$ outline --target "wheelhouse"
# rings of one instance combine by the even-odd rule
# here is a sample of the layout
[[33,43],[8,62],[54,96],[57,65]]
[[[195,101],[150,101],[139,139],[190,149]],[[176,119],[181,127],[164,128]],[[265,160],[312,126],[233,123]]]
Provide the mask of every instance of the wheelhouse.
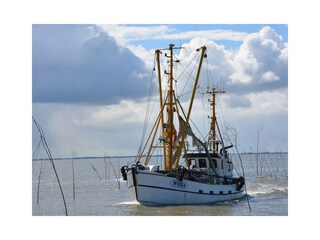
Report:
[[190,169],[204,171],[210,174],[211,172],[215,172],[217,175],[227,177],[232,177],[233,169],[233,164],[229,156],[228,158],[224,158],[220,156],[217,154],[210,154],[210,160],[207,155],[208,154],[202,153],[190,153],[187,155],[188,159],[188,164]]

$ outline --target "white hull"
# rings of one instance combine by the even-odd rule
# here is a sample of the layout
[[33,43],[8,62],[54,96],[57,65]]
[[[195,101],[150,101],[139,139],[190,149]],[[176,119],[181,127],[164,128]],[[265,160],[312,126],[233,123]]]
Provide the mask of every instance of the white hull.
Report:
[[207,204],[216,202],[229,201],[244,198],[244,192],[242,188],[239,192],[236,184],[213,184],[203,183],[187,180],[178,181],[175,177],[170,177],[158,172],[154,172],[146,169],[141,169],[136,168],[129,170],[127,174],[128,180],[128,187],[133,199],[143,204],[172,205],[195,204]]

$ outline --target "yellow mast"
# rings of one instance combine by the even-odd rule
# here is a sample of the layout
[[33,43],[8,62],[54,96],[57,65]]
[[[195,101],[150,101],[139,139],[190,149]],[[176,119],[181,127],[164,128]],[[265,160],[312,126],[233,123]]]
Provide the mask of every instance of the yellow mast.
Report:
[[[161,77],[160,62],[160,57],[161,51],[156,49],[156,56],[158,72],[158,77],[160,100],[160,107],[161,109],[156,122],[153,127],[153,129],[148,138],[147,142],[150,140],[153,131],[153,134],[151,142],[150,147],[145,160],[145,164],[148,163],[151,151],[152,148],[156,148],[158,146],[153,146],[153,144],[160,121],[161,120],[162,137],[163,145],[162,147],[164,152],[164,166],[165,170],[171,170],[177,167],[181,153],[183,147],[186,152],[184,141],[184,137],[186,136],[187,128],[193,104],[195,93],[197,87],[201,69],[203,58],[207,57],[206,56],[206,47],[204,46],[201,48],[197,49],[197,51],[202,50],[200,61],[190,102],[185,124],[182,135],[182,140],[180,144],[176,143],[176,139],[177,135],[175,130],[173,118],[173,114],[176,110],[177,106],[176,107],[177,102],[175,98],[173,86],[173,54],[174,44],[170,44],[168,49],[164,49],[170,51],[170,56],[165,55],[169,58],[169,73],[167,73],[169,76],[169,87],[166,98],[163,102],[162,93]],[[164,121],[164,109],[166,109],[167,115],[167,122]],[[145,145],[141,154],[140,159],[142,156],[146,145]],[[173,153],[174,149],[178,150],[174,155]],[[172,165],[176,159],[175,166]]]
[[[184,139],[186,135],[188,126],[189,124],[189,120],[192,108],[196,90],[197,88],[198,82],[200,75],[200,71],[202,66],[203,58],[206,58],[206,48],[204,45],[201,49],[202,51],[198,69],[196,77],[192,94],[190,101],[189,107],[183,131],[181,135],[181,138]],[[184,144],[180,144],[178,148],[177,158],[175,166],[175,168],[177,168],[183,145]],[[198,52],[200,49],[197,49]]]
[[172,139],[173,135],[173,50],[174,44],[170,44],[169,46],[170,54],[170,62],[169,89],[168,96],[169,94],[169,101],[168,106],[169,104],[168,111],[168,134],[169,140],[168,151],[169,149],[168,162],[166,167],[166,171],[167,170],[171,169],[173,152],[173,143]]
[[[164,117],[161,109],[163,108],[162,90],[161,76],[160,63],[160,55],[161,51],[160,50],[156,50],[156,58],[157,62],[158,78],[159,90],[160,102],[161,120],[161,131],[163,134],[164,130]],[[166,164],[167,160],[166,161],[167,156],[165,143],[164,145],[163,143],[163,147],[164,163]],[[166,165],[165,166],[166,169]]]
[[[213,87],[212,91],[208,91],[207,93],[212,95],[212,100],[209,99],[210,104],[211,102],[212,110],[211,124],[210,133],[212,141],[212,149],[213,153],[216,153],[217,151],[217,147],[216,142],[217,144],[216,135],[216,126],[218,127],[218,122],[217,124],[216,117],[216,109],[215,111],[216,100],[215,100],[217,92],[218,93],[225,93],[225,91],[223,90],[217,90],[214,88]],[[220,133],[220,132],[219,128],[217,129],[219,130],[219,135]],[[222,141],[222,136],[221,139]]]

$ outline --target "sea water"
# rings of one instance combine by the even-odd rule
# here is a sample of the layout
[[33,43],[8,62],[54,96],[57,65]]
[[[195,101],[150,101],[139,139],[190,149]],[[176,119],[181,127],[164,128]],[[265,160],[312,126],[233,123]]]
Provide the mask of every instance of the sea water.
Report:
[[[246,180],[246,188],[248,197],[241,200],[204,205],[162,206],[145,206],[131,200],[126,184],[122,179],[120,172],[122,166],[134,161],[134,157],[127,157],[68,159],[53,160],[60,181],[65,199],[68,216],[288,216],[288,155],[283,153],[264,154],[241,154],[241,162],[238,156],[234,155],[232,157],[235,167],[240,175],[243,175],[241,164],[242,163]],[[52,163],[48,160],[32,160],[32,216],[50,216],[65,215],[65,207],[57,180],[53,170]],[[160,157],[153,157],[153,163],[160,164]]]

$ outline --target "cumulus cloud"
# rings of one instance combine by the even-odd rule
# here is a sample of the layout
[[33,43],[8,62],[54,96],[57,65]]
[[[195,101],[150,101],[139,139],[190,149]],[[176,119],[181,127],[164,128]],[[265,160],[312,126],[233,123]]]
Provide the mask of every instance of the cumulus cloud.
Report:
[[129,49],[118,46],[114,38],[109,36],[107,33],[99,31],[96,27],[87,25],[33,25],[33,98],[33,102],[103,103],[110,104],[118,102],[122,99],[134,99],[142,97],[147,94],[149,75],[150,71],[146,70],[144,62],[132,53]]
[[283,42],[282,37],[275,32],[271,27],[264,27],[259,32],[248,35],[244,40],[239,50],[235,55],[232,64],[234,71],[229,77],[230,83],[238,87],[244,87],[251,91],[253,88],[258,90],[273,89],[280,88],[286,86],[288,81],[287,44]]
[[208,65],[204,64],[204,69],[208,68],[212,79],[217,84],[222,78],[227,89],[234,93],[241,94],[247,94],[255,91],[260,92],[268,90],[275,90],[287,87],[288,81],[288,44],[270,27],[264,27],[258,32],[247,35],[244,39],[239,49],[234,51],[226,49],[224,46],[217,43],[212,40],[205,38],[194,38],[188,43],[184,44],[185,50],[181,51],[180,57],[183,58],[183,55],[203,45],[207,45]]

